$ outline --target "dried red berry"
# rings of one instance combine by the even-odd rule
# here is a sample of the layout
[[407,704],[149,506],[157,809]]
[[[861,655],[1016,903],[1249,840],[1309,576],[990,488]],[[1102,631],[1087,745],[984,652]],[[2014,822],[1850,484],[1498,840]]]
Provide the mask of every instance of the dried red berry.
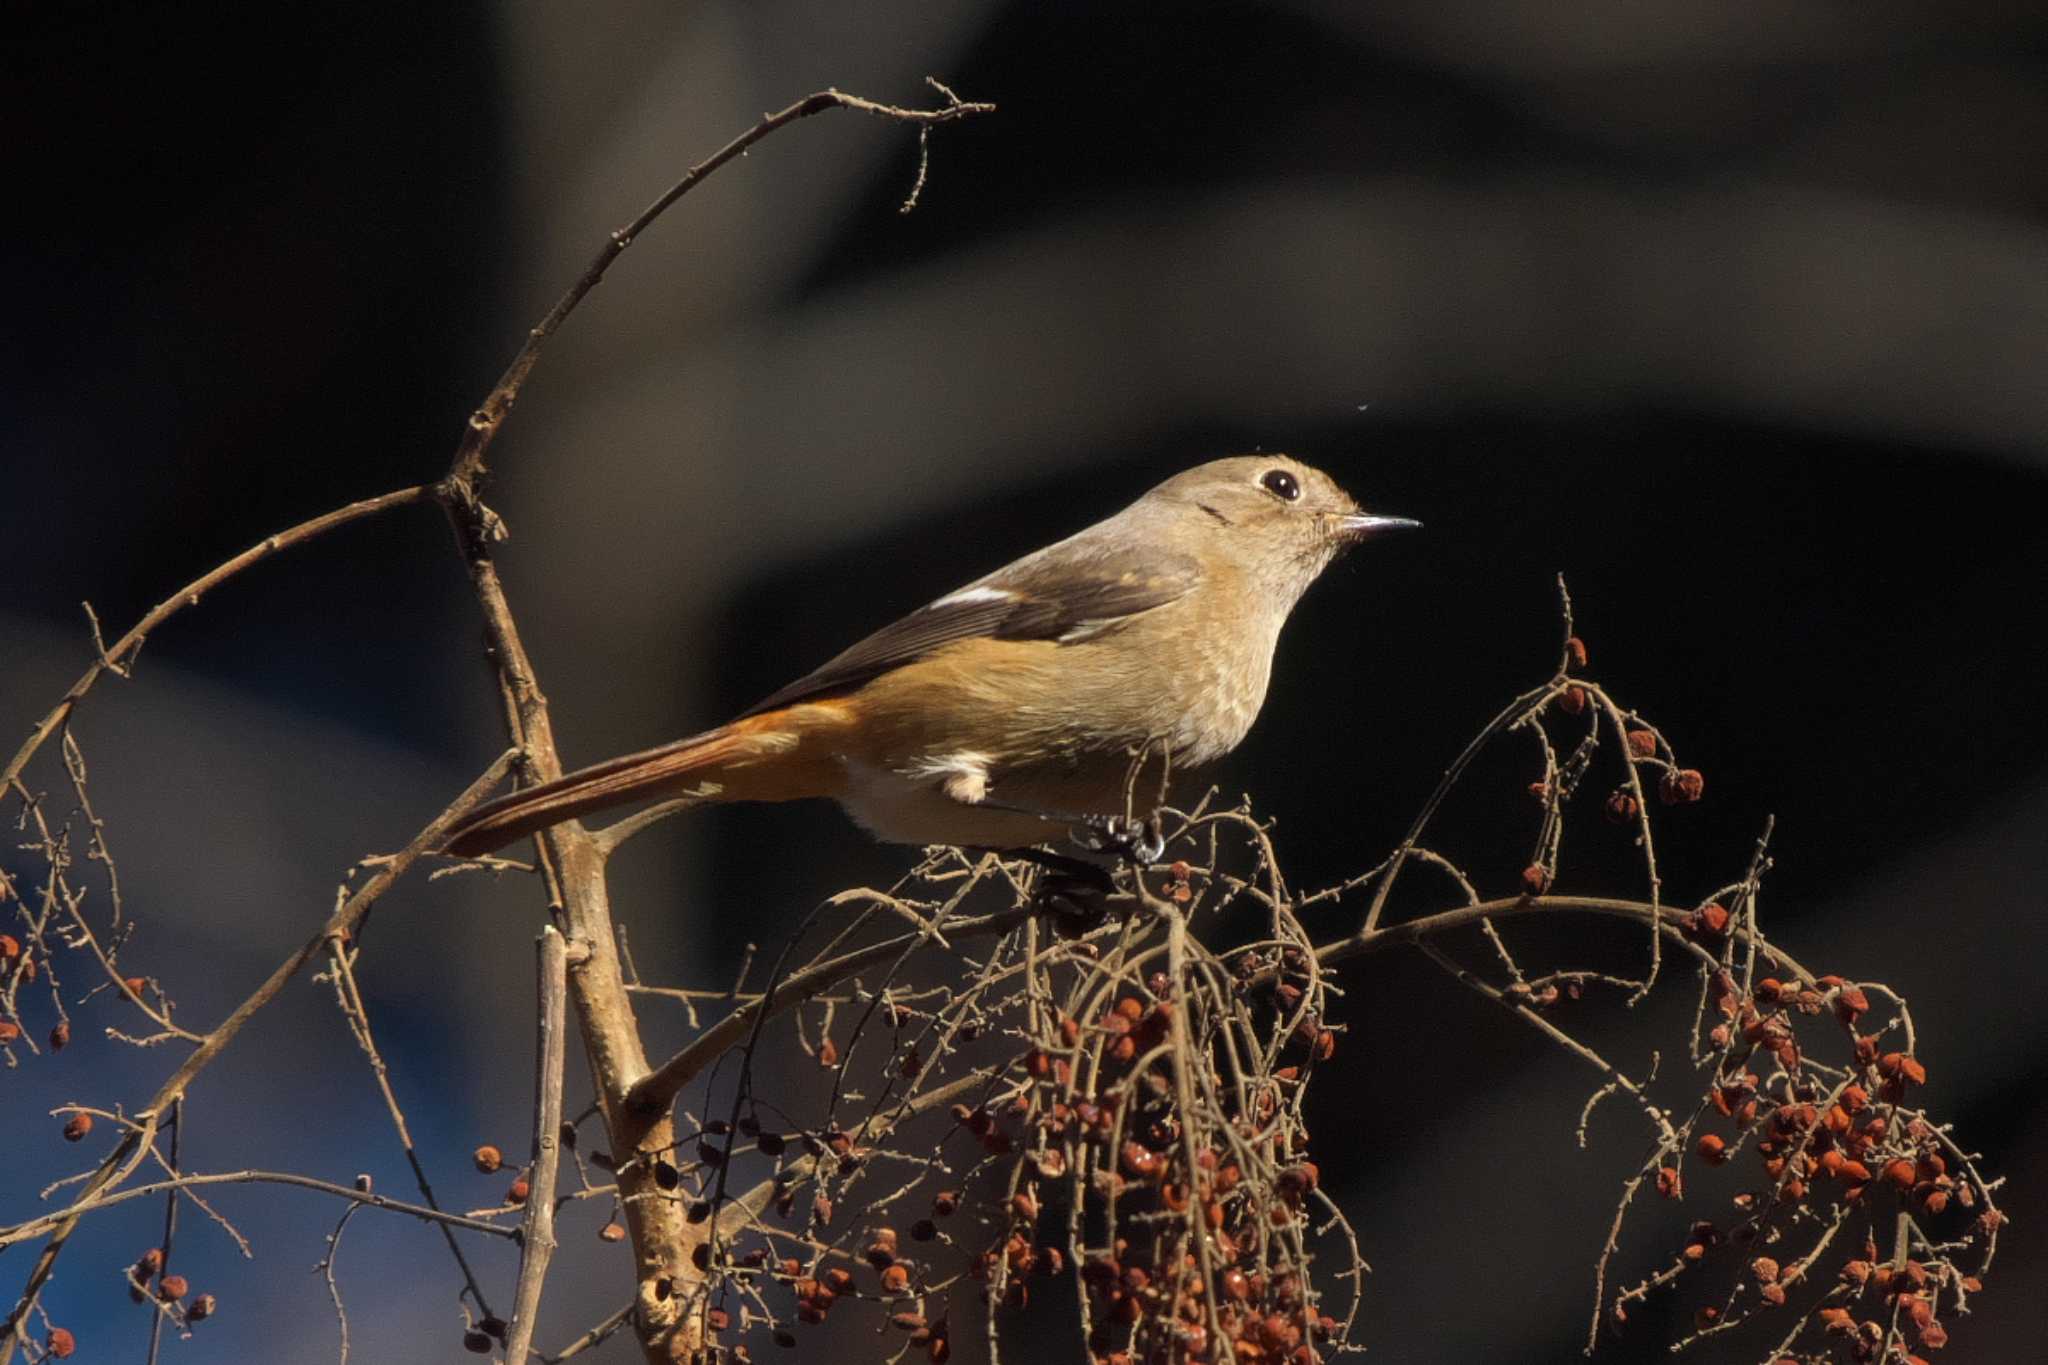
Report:
[[173,1302],[185,1297],[189,1291],[189,1283],[183,1275],[170,1274],[162,1277],[158,1286],[159,1297],[166,1301]]
[[624,1239],[626,1235],[626,1229],[616,1221],[610,1221],[599,1230],[601,1240],[612,1243],[618,1242]]
[[529,1196],[531,1189],[529,1180],[522,1175],[514,1181],[507,1191],[506,1202],[514,1205],[523,1204]]
[[1722,1164],[1728,1159],[1727,1144],[1718,1134],[1706,1133],[1699,1138],[1697,1145],[1697,1153],[1702,1160],[1712,1165]]
[[1604,815],[1611,823],[1624,824],[1635,821],[1640,813],[1640,804],[1632,793],[1622,790],[1617,790],[1608,797],[1604,807]]
[[57,1022],[49,1032],[48,1041],[50,1048],[54,1051],[62,1050],[70,1040],[70,1028],[68,1020]]
[[1571,686],[1559,694],[1558,701],[1561,710],[1570,715],[1578,715],[1584,712],[1589,702],[1588,694],[1583,687]]
[[1316,1189],[1319,1183],[1319,1169],[1314,1162],[1304,1161],[1284,1169],[1276,1176],[1276,1186],[1284,1197],[1297,1198]]
[[1588,658],[1588,650],[1582,639],[1574,635],[1566,639],[1564,648],[1569,667],[1581,669],[1587,666]]
[[1924,1084],[1927,1074],[1923,1065],[1909,1054],[1893,1052],[1884,1054],[1878,1061],[1879,1071],[1888,1077],[1905,1083]]
[[1133,1178],[1146,1178],[1159,1173],[1162,1164],[1159,1157],[1136,1141],[1126,1141],[1121,1151],[1121,1163],[1125,1174]]
[[69,1118],[63,1127],[63,1135],[67,1141],[77,1142],[89,1135],[93,1127],[93,1118],[89,1113],[75,1112]]
[[1665,773],[1660,781],[1659,796],[1666,805],[1688,804],[1696,802],[1702,798],[1704,787],[1703,775],[1696,769],[1684,769]]
[[473,1154],[473,1162],[478,1172],[484,1174],[492,1174],[502,1168],[503,1162],[502,1154],[498,1148],[492,1145],[487,1144],[478,1147]]
[[76,1342],[72,1331],[62,1327],[51,1327],[46,1340],[46,1348],[49,1355],[59,1359],[71,1357],[76,1349]]
[[1531,864],[1524,869],[1521,875],[1522,890],[1525,895],[1536,896],[1543,894],[1549,887],[1551,878],[1549,870],[1539,864]]
[[881,1286],[884,1291],[891,1294],[901,1294],[907,1292],[910,1282],[909,1271],[903,1264],[897,1263],[889,1266],[881,1272]]
[[821,1042],[816,1055],[819,1065],[823,1067],[831,1067],[836,1066],[839,1060],[839,1052],[835,1042],[828,1037]]

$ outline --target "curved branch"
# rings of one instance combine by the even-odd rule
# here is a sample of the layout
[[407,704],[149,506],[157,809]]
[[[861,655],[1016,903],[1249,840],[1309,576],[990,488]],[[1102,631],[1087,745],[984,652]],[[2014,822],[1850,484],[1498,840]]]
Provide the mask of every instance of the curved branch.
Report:
[[205,594],[248,567],[332,529],[392,508],[426,501],[432,492],[427,486],[414,486],[355,502],[307,520],[268,537],[189,582],[159,604],[109,648],[105,648],[44,718],[37,724],[0,773],[0,788],[14,781],[46,741],[63,726],[77,706],[104,673],[113,671],[124,675],[147,636],[179,611],[197,604]]
[[1401,868],[1415,850],[1423,832],[1474,759],[1498,736],[1510,730],[1564,684],[1561,675],[1520,695],[1494,717],[1467,745],[1447,769],[1415,818],[1402,842],[1383,866],[1384,874],[1370,904],[1358,936],[1361,940],[1374,933]]
[[[744,1039],[762,1009],[775,1018],[866,968],[888,961],[922,936],[907,933],[810,965],[790,975],[771,994],[736,1008],[695,1038],[630,1089],[627,1103],[642,1113],[663,1110],[720,1054]],[[1578,896],[1510,897],[1472,904],[1347,936],[1316,948],[1317,960],[1326,966],[1487,921],[1546,913],[1588,913],[1656,925],[1662,933],[1683,940],[1687,912],[1626,899]],[[1036,912],[1030,907],[1017,907],[977,918],[948,922],[947,935],[958,940],[1000,935],[1020,926]],[[1787,954],[1759,936],[1755,947],[1785,970],[1809,982],[1814,975]],[[1731,925],[1730,932],[1747,939],[1747,931]]]
[[509,414],[545,343],[600,281],[617,257],[681,197],[755,144],[784,126],[838,107],[920,126],[921,131],[935,125],[994,110],[993,103],[963,101],[936,81],[929,82],[948,99],[940,109],[924,110],[889,105],[832,89],[815,92],[764,118],[692,168],[625,225],[612,232],[581,274],[533,329],[486,399],[470,416],[449,475],[450,485],[468,484],[484,471],[483,457]]
[[518,1229],[395,1199],[336,1183],[290,1172],[247,1170],[235,1172],[187,1175],[123,1189],[89,1201],[81,1202],[0,1231],[0,1249],[40,1235],[64,1222],[137,1199],[204,1186],[242,1184],[277,1184],[303,1188],[347,1199],[358,1204],[449,1226],[515,1240],[521,1235]]
[[[764,1010],[771,1019],[782,1014],[866,968],[886,962],[916,944],[930,940],[926,934],[912,933],[896,936],[801,968],[774,986],[768,994],[731,1011],[632,1087],[627,1096],[628,1105],[641,1113],[665,1111],[686,1086],[725,1051],[744,1039]],[[947,922],[947,933],[954,941],[1002,934],[1020,926],[1038,912],[1037,907],[1021,906],[975,918]]]
[[[1690,912],[1623,898],[1551,895],[1495,899],[1360,932],[1317,948],[1318,961],[1327,965],[1399,945],[1412,944],[1435,934],[1488,921],[1547,912],[1585,913],[1621,918],[1656,927],[1665,935],[1684,942]],[[1816,980],[1814,975],[1777,946],[1738,923],[1731,923],[1728,932],[1804,982]]]
[[195,1048],[136,1115],[135,1125],[88,1179],[81,1195],[66,1208],[49,1217],[50,1236],[32,1269],[18,1301],[0,1328],[0,1349],[11,1347],[83,1211],[95,1204],[102,1191],[125,1180],[154,1141],[160,1116],[222,1051],[255,1013],[268,1004],[312,957],[336,935],[352,933],[371,907],[422,854],[439,847],[457,821],[487,797],[509,770],[515,753],[509,750],[498,758],[458,797],[327,918],[326,922]]

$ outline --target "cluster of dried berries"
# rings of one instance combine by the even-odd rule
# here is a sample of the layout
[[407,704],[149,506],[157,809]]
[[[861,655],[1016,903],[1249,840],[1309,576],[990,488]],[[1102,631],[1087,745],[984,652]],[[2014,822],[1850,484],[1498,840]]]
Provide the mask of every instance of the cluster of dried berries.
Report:
[[192,1294],[189,1282],[182,1274],[165,1273],[165,1255],[162,1249],[153,1247],[145,1251],[125,1272],[129,1297],[137,1304],[155,1299],[174,1320],[183,1324],[196,1324],[216,1315],[219,1307],[217,1297],[211,1293]]
[[[1226,978],[1213,972],[1226,964],[1183,947],[1199,966],[1175,981],[1143,952],[1087,979],[1068,997],[1082,1008],[1053,1013],[1024,1066],[1033,1083],[1021,1109],[1032,1119],[1027,1155],[1015,1170],[1008,1226],[974,1268],[993,1298],[1012,1308],[1027,1302],[1030,1275],[1062,1272],[1062,1238],[1076,1257],[1088,1346],[1102,1365],[1176,1361],[1311,1362],[1321,1358],[1315,1345],[1341,1336],[1340,1323],[1319,1310],[1317,1291],[1307,1275],[1312,1240],[1305,1208],[1318,1197],[1319,1171],[1308,1158],[1298,1103],[1309,1072],[1335,1050],[1336,1036],[1319,1022],[1321,987],[1299,946],[1267,944],[1235,954]],[[1186,863],[1172,868],[1163,898],[1177,906],[1195,900]],[[1040,1201],[1058,1201],[1066,1227],[1049,1235]]]
[[[690,1220],[718,1231],[699,1258],[707,1277],[705,1324],[717,1349],[742,1360],[755,1331],[789,1347],[849,1301],[865,1301],[933,1365],[950,1358],[954,1294],[972,1291],[992,1312],[1023,1310],[1044,1285],[1063,1279],[1080,1286],[1081,1330],[1097,1362],[1316,1362],[1349,1325],[1323,1310],[1314,1252],[1341,1220],[1322,1194],[1301,1117],[1301,1096],[1314,1068],[1334,1055],[1338,1035],[1322,1023],[1323,987],[1308,941],[1267,882],[1271,936],[1219,958],[1186,932],[1186,920],[1247,885],[1217,871],[1212,839],[1209,863],[1154,870],[1136,904],[1078,934],[1018,931],[984,959],[937,958],[961,980],[855,998],[863,1025],[835,1031],[829,1006],[809,1050],[832,1067],[834,1100],[856,1094],[874,1106],[864,1121],[833,1120],[777,1135],[749,1116],[736,1129],[755,1144],[678,1165],[666,1186],[692,1202]],[[740,1155],[773,1157],[772,1173],[753,1196],[722,1192]],[[926,1113],[947,1123],[926,1148],[892,1129],[930,1098]],[[1344,1231],[1330,1265],[1353,1299],[1362,1269]],[[1229,851],[1257,860],[1249,837]]]
[[[1532,897],[1548,894],[1555,883],[1565,804],[1575,796],[1592,771],[1604,738],[1617,739],[1624,761],[1622,779],[1602,800],[1601,811],[1608,823],[1637,829],[1640,844],[1648,848],[1647,793],[1653,788],[1664,806],[1690,805],[1703,799],[1706,779],[1698,769],[1682,767],[1662,733],[1634,712],[1621,707],[1596,682],[1572,680],[1571,672],[1584,668],[1588,651],[1575,635],[1566,641],[1564,665],[1548,684],[1520,700],[1466,752],[1468,758],[1492,734],[1521,729],[1539,738],[1545,767],[1543,777],[1527,784],[1527,793],[1544,806],[1545,819],[1534,854],[1520,875],[1519,894]],[[1561,716],[1583,730],[1562,756],[1543,720]],[[1457,766],[1446,781],[1454,784]]]
[[[1904,1023],[1904,1010],[1875,1032],[1863,1032],[1877,989],[1830,975],[1786,980],[1761,976],[1745,992],[1730,964],[1709,971],[1703,1000],[1715,1021],[1708,1033],[1713,1079],[1698,1113],[1690,1152],[1707,1166],[1725,1166],[1749,1146],[1767,1183],[1735,1193],[1733,1226],[1696,1221],[1673,1268],[1619,1297],[1613,1316],[1623,1322],[1629,1304],[1693,1267],[1715,1263],[1722,1248],[1740,1249],[1734,1283],[1725,1294],[1695,1310],[1696,1333],[1723,1332],[1808,1290],[1774,1361],[1917,1362],[1908,1347],[1934,1351],[1947,1343],[1943,1313],[1965,1308],[1990,1260],[2002,1218],[1992,1201],[1994,1186],[1909,1097],[1928,1075],[1910,1051],[1885,1048],[1884,1036]],[[1833,1066],[1809,1058],[1800,1030],[1817,1023],[1846,1043],[1847,1063]],[[1821,1261],[1853,1218],[1867,1222],[1862,1255],[1823,1269]],[[1688,934],[1708,944],[1729,934],[1729,914],[1716,902],[1693,914]],[[1659,1168],[1656,1188],[1669,1199],[1685,1193],[1678,1163]],[[1894,1248],[1881,1260],[1877,1237],[1883,1228]]]

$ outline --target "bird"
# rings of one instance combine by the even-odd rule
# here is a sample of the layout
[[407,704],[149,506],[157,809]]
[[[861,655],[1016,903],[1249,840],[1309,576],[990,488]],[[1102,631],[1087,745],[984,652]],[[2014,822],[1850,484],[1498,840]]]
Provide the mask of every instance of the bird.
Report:
[[459,857],[487,854],[535,831],[609,808],[655,799],[691,804],[830,798],[881,842],[1010,851],[1052,844],[1065,832],[1084,848],[1148,860],[1160,855],[1125,811],[1133,761],[1161,752],[1176,772],[1216,761],[1243,741],[1264,703],[1279,633],[1298,600],[1333,561],[1364,539],[1421,525],[1405,517],[1368,514],[1327,474],[1285,454],[1253,454],[1210,460],[1168,478],[1110,517],[969,582],[889,624],[715,729],[601,762],[485,803],[453,826],[444,850]]

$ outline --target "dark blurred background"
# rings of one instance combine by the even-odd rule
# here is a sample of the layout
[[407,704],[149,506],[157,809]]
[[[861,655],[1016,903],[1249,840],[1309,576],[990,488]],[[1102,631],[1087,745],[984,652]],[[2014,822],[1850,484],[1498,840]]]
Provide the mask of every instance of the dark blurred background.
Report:
[[[1284,641],[1264,719],[1217,780],[1254,795],[1304,885],[1375,863],[1463,740],[1556,657],[1555,575],[1568,576],[1598,677],[1659,721],[1709,785],[1665,845],[1674,900],[1737,876],[1766,815],[1780,822],[1765,912],[1787,948],[1820,969],[1891,980],[1917,1008],[1933,1104],[2011,1185],[2017,1226],[1952,1359],[2004,1362],[2034,1351],[2048,1270],[2047,709],[2040,606],[2048,561],[2048,28],[2037,6],[1999,3],[1256,4],[655,4],[84,7],[41,10],[0,49],[9,213],[1,227],[0,718],[19,735],[91,657],[82,599],[118,630],[199,569],[326,506],[438,475],[469,406],[607,230],[761,112],[825,84],[910,103],[928,72],[1001,112],[939,133],[919,210],[896,214],[917,162],[906,130],[839,113],[781,134],[701,190],[632,250],[553,346],[497,450],[505,570],[571,763],[710,725],[902,610],[1107,512],[1181,466],[1225,451],[1288,449],[1429,531],[1355,555],[1307,600]],[[344,532],[234,583],[148,643],[134,683],[105,682],[77,725],[141,931],[128,960],[166,980],[194,1024],[216,1019],[322,916],[352,859],[397,846],[501,746],[472,603],[438,516],[422,510]],[[1560,1360],[1577,1354],[1595,1254],[1641,1134],[1618,1110],[1572,1146],[1586,1074],[1419,962],[1384,958],[1351,980],[1343,1080],[1320,1098],[1321,1162],[1373,1265],[1361,1336],[1386,1361]],[[381,913],[364,960],[373,1010],[443,1195],[465,1207],[500,1197],[465,1157],[483,1139],[520,1151],[530,1072],[530,888],[416,881]],[[648,977],[712,984],[832,889],[896,876],[911,855],[869,844],[830,809],[725,810],[668,825],[620,859],[617,902]],[[375,1092],[322,988],[303,982],[198,1090],[185,1156],[206,1170],[262,1163],[409,1188]],[[180,1264],[227,1309],[169,1358],[332,1360],[336,1331],[315,1264],[337,1210],[307,1195],[223,1191],[254,1263],[187,1209]],[[68,1099],[145,1096],[170,1062],[103,1039],[104,1001],[81,1010],[80,1041],[0,1079],[8,1220],[81,1159],[44,1111]],[[432,1232],[364,1216],[340,1252],[357,1359],[456,1358],[455,1279]],[[148,1311],[127,1305],[118,1268],[160,1235],[160,1210],[136,1208],[83,1229],[45,1303],[104,1359],[141,1359]],[[559,1263],[543,1341],[556,1346],[623,1299],[624,1255],[584,1237]],[[1578,1006],[1617,1059],[1678,1061],[1674,1012]],[[1625,851],[1588,824],[1566,865],[1596,879]],[[1674,1322],[1650,1312],[1607,1358],[1653,1358]],[[1505,884],[1520,849],[1475,839],[1474,866]],[[1607,928],[1572,925],[1549,948],[1605,953]],[[1671,1243],[1636,1233],[1622,1268],[1640,1275]],[[509,1298],[509,1252],[478,1257]],[[0,1256],[9,1303],[30,1259]]]

